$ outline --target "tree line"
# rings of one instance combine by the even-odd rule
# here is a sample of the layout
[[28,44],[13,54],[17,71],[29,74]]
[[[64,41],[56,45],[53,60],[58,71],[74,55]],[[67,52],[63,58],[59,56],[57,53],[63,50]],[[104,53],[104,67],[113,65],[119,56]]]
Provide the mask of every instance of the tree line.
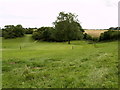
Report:
[[[119,38],[120,34],[120,32],[118,31],[113,31],[113,28],[109,28],[109,30],[101,34],[99,38],[93,38],[89,35],[86,33],[84,33],[84,30],[80,24],[78,18],[77,20],[77,15],[70,13],[60,12],[55,22],[53,22],[54,27],[48,27],[32,28],[23,28],[22,25],[15,25],[17,26],[11,25],[7,25],[2,29],[0,29],[1,32],[2,30],[2,35],[0,35],[1,36],[5,38],[5,39],[10,38],[23,37],[25,33],[26,34],[32,34],[32,36],[34,40],[49,41],[62,42],[67,41],[69,45],[70,43],[70,41],[73,40],[83,40],[81,39],[87,40],[98,41],[113,40],[117,40]],[[117,28],[118,30],[118,27]]]
[[25,35],[23,34],[32,34],[34,29],[38,29],[36,28],[23,28],[23,26],[19,24],[19,25],[14,26],[16,25],[5,25],[4,28],[0,29],[1,34],[0,35],[1,36],[5,38],[5,39],[12,38],[21,37]]
[[2,29],[2,35],[5,39],[9,38],[13,38],[20,37],[24,36],[24,30],[22,26],[23,25],[15,25],[17,26],[11,25],[6,25],[4,29]]
[[68,41],[68,44],[70,44],[70,41],[73,40],[78,40],[82,39],[84,35],[83,34],[84,31],[81,26],[77,18],[77,16],[71,13],[68,13],[60,12],[58,17],[57,18],[57,19],[54,23],[53,21],[54,27],[42,27],[38,29],[34,32],[33,33],[33,38],[36,40],[52,41],[57,41],[59,42]]

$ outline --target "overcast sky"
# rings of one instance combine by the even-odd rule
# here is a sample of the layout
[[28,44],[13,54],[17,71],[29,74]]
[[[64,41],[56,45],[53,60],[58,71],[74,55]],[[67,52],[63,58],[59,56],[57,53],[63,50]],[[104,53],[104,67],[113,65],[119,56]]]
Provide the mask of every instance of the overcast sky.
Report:
[[62,11],[74,13],[77,15],[82,27],[85,29],[97,29],[113,27],[117,27],[118,25],[118,1],[120,0],[0,0],[0,27],[4,27],[6,25],[15,25],[20,24],[24,27],[39,27],[37,28],[44,26],[53,26],[53,24],[52,23],[57,19],[55,18],[59,15],[57,14]]

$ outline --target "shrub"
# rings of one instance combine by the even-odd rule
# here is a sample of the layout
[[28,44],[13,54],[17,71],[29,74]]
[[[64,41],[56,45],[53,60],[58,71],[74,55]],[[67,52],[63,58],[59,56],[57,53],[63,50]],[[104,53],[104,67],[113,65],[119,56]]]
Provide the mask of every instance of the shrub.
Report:
[[92,37],[86,33],[85,32],[84,37],[83,39],[88,40],[92,40]]
[[32,34],[33,39],[37,40],[48,41],[53,41],[55,39],[54,36],[54,28],[52,27],[42,27],[33,32],[33,36]]
[[2,29],[0,29],[0,37],[2,37]]
[[99,40],[99,41],[112,40],[118,40],[120,36],[120,31],[116,31],[111,30],[107,31],[101,34]]
[[25,34],[32,34],[33,33],[33,29],[35,28],[25,28]]
[[2,29],[3,36],[5,39],[9,38],[13,38],[20,37],[24,36],[24,30],[22,26],[20,25],[15,25],[17,26],[11,25],[6,25],[4,29]]
[[95,37],[91,39],[95,42],[98,42],[99,41],[99,37]]

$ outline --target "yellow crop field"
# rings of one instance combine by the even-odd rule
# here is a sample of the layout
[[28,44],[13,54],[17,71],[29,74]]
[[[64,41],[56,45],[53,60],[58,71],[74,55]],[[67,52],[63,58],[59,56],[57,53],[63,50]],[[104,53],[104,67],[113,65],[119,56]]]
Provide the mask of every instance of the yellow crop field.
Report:
[[99,37],[101,33],[105,33],[104,32],[109,30],[85,30],[85,34],[86,33],[92,36],[93,37]]

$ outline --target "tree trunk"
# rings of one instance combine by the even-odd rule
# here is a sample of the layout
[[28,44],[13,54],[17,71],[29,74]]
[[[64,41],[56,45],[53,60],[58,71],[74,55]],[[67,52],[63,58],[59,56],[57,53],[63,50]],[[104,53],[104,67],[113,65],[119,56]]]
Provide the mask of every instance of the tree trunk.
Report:
[[70,40],[68,40],[68,44],[70,44]]

